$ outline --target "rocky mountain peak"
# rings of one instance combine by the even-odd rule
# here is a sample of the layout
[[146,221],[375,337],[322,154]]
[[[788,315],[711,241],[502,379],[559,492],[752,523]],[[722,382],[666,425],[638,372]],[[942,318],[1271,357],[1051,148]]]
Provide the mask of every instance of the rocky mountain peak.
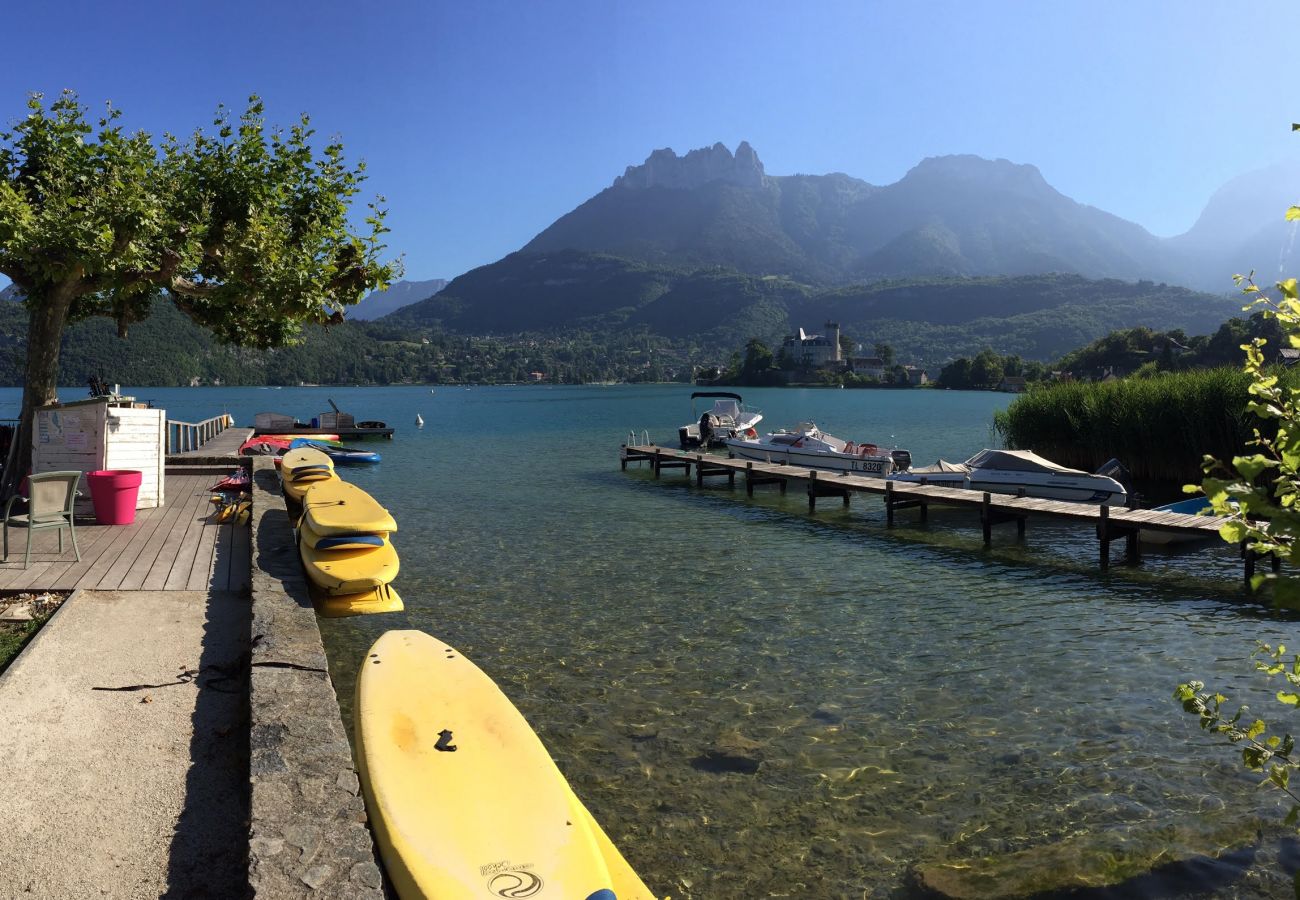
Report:
[[957,182],[971,182],[1002,189],[1013,188],[1036,190],[1052,190],[1037,167],[1031,164],[1018,164],[1002,158],[991,160],[973,154],[957,154],[925,158],[906,174],[903,181],[913,181],[930,179]]
[[734,155],[721,141],[710,147],[695,149],[680,158],[670,147],[653,151],[642,166],[628,166],[623,175],[615,179],[614,188],[643,189],[653,187],[663,187],[675,189],[692,189],[713,181],[723,181],[743,187],[758,188],[764,184],[765,175],[762,163],[749,143],[742,140]]

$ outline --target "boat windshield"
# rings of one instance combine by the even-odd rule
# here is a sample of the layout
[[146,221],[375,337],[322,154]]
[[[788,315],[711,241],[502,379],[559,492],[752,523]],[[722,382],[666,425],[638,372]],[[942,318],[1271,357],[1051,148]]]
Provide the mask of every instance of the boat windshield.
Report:
[[740,412],[740,405],[736,400],[730,399],[719,399],[715,401],[712,411],[714,416],[733,420],[737,418]]

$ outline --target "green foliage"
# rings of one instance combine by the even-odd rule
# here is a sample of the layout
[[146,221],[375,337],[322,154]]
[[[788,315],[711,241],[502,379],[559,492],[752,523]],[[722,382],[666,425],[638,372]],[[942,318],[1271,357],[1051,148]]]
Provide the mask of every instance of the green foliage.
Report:
[[230,343],[269,347],[294,341],[303,322],[327,322],[370,289],[387,285],[394,267],[379,263],[384,212],[372,205],[365,236],[351,233],[347,216],[364,171],[346,166],[341,145],[331,142],[318,157],[309,144],[313,133],[305,116],[287,131],[266,132],[261,101],[254,96],[237,122],[219,108],[212,135],[198,130],[185,142],[169,134],[156,143],[146,132],[126,133],[111,106],[93,128],[75,94],[67,91],[46,108],[39,93],[30,98],[27,117],[0,135],[0,268],[23,293],[30,308],[67,302],[72,320],[100,315],[116,320],[120,332],[146,317],[159,289],[190,318]]
[[[1244,451],[1233,455],[1209,453],[1204,458],[1205,477],[1199,485],[1188,484],[1188,492],[1204,491],[1216,514],[1226,519],[1219,532],[1225,541],[1242,544],[1249,552],[1273,555],[1294,565],[1300,557],[1300,521],[1300,387],[1265,364],[1266,338],[1257,336],[1240,347],[1247,354],[1242,372],[1249,380],[1247,409],[1257,423]],[[1265,783],[1282,792],[1292,801],[1285,823],[1293,828],[1300,824],[1300,796],[1290,785],[1290,777],[1300,765],[1294,753],[1296,743],[1290,731],[1272,729],[1264,719],[1244,720],[1245,706],[1229,718],[1223,713],[1224,694],[1205,691],[1203,683],[1192,681],[1178,685],[1175,695],[1187,712],[1198,716],[1202,727],[1241,747],[1242,763],[1249,770],[1266,775]],[[1250,276],[1233,276],[1252,302],[1247,308],[1274,322],[1292,348],[1300,348],[1300,288],[1294,278],[1276,283],[1276,300],[1260,289]],[[1300,654],[1287,660],[1285,646],[1260,643],[1254,655],[1256,669],[1270,679],[1280,674],[1286,684],[1273,696],[1292,715],[1300,700]],[[1253,590],[1271,581],[1275,606],[1300,610],[1300,577],[1278,572],[1253,577]],[[1295,874],[1295,894],[1300,899],[1300,875]],[[1231,468],[1218,460],[1231,458]]]
[[[1190,681],[1179,685],[1173,694],[1186,712],[1198,717],[1201,728],[1212,734],[1221,735],[1227,743],[1239,749],[1243,765],[1251,771],[1265,776],[1265,783],[1288,796],[1292,804],[1284,823],[1294,828],[1300,821],[1300,796],[1290,784],[1291,777],[1300,767],[1300,759],[1295,752],[1295,739],[1290,732],[1273,733],[1265,719],[1247,717],[1248,707],[1240,706],[1230,717],[1226,711],[1227,697],[1220,693],[1207,691],[1201,681]],[[1260,643],[1253,655],[1256,669],[1270,679],[1280,674],[1287,686],[1275,693],[1276,700],[1286,707],[1295,708],[1300,701],[1300,653],[1287,660],[1287,647]]]
[[1005,377],[1024,377],[1028,383],[1040,381],[1047,376],[1046,366],[1037,362],[1027,363],[1017,355],[998,356],[991,348],[985,348],[972,359],[961,357],[944,366],[939,375],[938,384],[943,387],[957,389],[995,389]]
[[[288,347],[262,350],[224,345],[167,303],[157,303],[152,314],[119,340],[110,322],[97,318],[69,326],[62,337],[59,384],[82,385],[90,375],[103,375],[108,381],[141,386],[188,386],[196,377],[201,384],[251,385],[435,383],[518,383],[530,381],[529,372],[541,371],[548,383],[583,383],[595,381],[688,381],[695,367],[717,358],[715,353],[686,341],[672,341],[635,330],[613,333],[574,331],[563,335],[521,334],[503,337],[467,337],[438,332],[411,331],[386,322],[346,322],[338,326],[306,326],[300,342]],[[27,317],[19,303],[0,303],[0,385],[22,385]]]
[[52,613],[36,617],[25,623],[10,625],[0,625],[0,673],[4,672],[30,640],[49,619]]
[[1126,376],[1142,368],[1145,372],[1168,371],[1241,365],[1243,361],[1242,344],[1259,338],[1265,340],[1271,349],[1285,345],[1284,335],[1275,320],[1258,312],[1246,319],[1234,317],[1225,322],[1211,335],[1189,337],[1180,329],[1162,332],[1144,326],[1114,331],[1084,347],[1067,354],[1055,365],[1057,369],[1074,373],[1077,377],[1094,378],[1107,371]]
[[606,331],[639,326],[673,340],[691,340],[713,347],[738,348],[755,335],[772,347],[801,324],[838,321],[844,337],[855,343],[889,345],[897,358],[933,367],[956,354],[973,356],[985,347],[1031,360],[1051,360],[1114,329],[1153,322],[1190,330],[1209,330],[1218,326],[1236,307],[1222,297],[1147,282],[1136,285],[1112,280],[1094,281],[1071,275],[911,280],[820,290],[784,277],[751,275],[717,267],[704,269],[672,266],[574,250],[517,253],[454,279],[440,294],[392,313],[393,321],[414,328],[437,328],[466,333],[554,332],[571,327]]
[[[995,425],[1010,448],[1030,449],[1063,464],[1090,471],[1112,457],[1119,458],[1138,479],[1185,482],[1198,476],[1206,452],[1228,459],[1241,453],[1253,436],[1246,404],[1250,402],[1251,376],[1236,369],[1222,368],[1171,373],[1150,379],[1124,379],[1107,382],[1054,382],[1035,386],[995,417]],[[1290,384],[1300,380],[1295,372],[1284,376]]]

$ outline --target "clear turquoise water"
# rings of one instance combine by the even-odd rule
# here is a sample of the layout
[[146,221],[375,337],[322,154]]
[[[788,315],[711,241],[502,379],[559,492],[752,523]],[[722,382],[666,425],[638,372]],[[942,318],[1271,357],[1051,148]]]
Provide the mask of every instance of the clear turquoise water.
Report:
[[[575,787],[653,889],[677,898],[912,896],[917,865],[1117,836],[1133,848],[1156,839],[1208,851],[1224,827],[1252,837],[1256,820],[1278,820],[1274,795],[1258,790],[1169,698],[1176,682],[1196,675],[1270,713],[1275,707],[1245,661],[1257,639],[1294,641],[1295,624],[1242,601],[1236,555],[1221,546],[1098,573],[1095,538],[1079,527],[1032,523],[1023,545],[1008,524],[986,551],[973,513],[932,510],[927,527],[906,513],[888,530],[879,501],[827,502],[809,516],[805,498],[764,488],[751,500],[719,483],[698,491],[676,471],[655,482],[648,470],[619,472],[616,447],[631,429],[668,445],[691,413],[687,386],[528,388],[135,389],[184,420],[230,411],[242,425],[263,409],[310,417],[335,402],[361,419],[383,419],[399,428],[396,441],[366,445],[384,454],[382,465],[346,474],[390,507],[398,520],[405,614],[322,622],[340,699],[348,713],[352,680],[366,645],[386,628],[424,628],[461,649],[494,677],[534,725]],[[992,442],[991,413],[1009,398],[980,392],[745,391],[773,427],[809,418],[842,437],[908,447],[919,462],[962,458]],[[1119,896],[1286,896],[1276,832],[1268,830],[1254,857],[1164,874]],[[752,773],[721,771],[705,762],[709,750],[740,744],[759,767]],[[0,392],[0,417],[17,408],[16,392]]]

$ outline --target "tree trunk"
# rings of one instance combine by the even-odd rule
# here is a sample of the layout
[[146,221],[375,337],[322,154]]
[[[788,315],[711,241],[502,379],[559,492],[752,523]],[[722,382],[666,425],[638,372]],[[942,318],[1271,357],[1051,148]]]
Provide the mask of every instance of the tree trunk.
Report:
[[57,400],[59,361],[61,339],[76,289],[76,282],[70,281],[54,287],[44,299],[29,299],[29,323],[27,341],[26,373],[20,422],[14,438],[17,443],[17,452],[13,454],[14,464],[3,473],[3,482],[0,486],[0,496],[7,497],[15,493],[22,479],[31,469],[35,411]]

